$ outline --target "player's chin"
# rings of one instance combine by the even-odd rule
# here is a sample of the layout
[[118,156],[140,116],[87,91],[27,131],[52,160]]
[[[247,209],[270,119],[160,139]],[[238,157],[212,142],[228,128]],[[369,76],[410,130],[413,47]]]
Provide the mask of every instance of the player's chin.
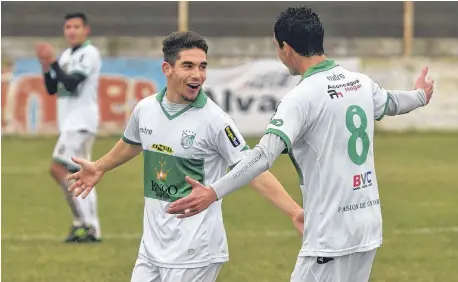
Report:
[[201,85],[189,85],[189,83],[186,87],[186,89],[185,93],[186,93],[184,98],[189,101],[194,101],[197,97],[201,89]]

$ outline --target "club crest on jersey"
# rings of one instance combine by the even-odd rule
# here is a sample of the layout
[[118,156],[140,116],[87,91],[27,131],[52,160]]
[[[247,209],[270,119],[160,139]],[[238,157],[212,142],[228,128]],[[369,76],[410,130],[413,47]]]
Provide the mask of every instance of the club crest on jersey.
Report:
[[185,149],[186,149],[190,148],[193,144],[194,140],[197,134],[189,130],[184,130],[182,134],[181,143],[182,147]]

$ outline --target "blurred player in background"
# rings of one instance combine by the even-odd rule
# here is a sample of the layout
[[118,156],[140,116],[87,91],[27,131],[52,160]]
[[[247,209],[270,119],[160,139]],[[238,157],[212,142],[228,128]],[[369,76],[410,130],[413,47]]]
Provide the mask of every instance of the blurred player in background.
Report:
[[43,69],[47,91],[51,95],[57,94],[58,124],[60,135],[52,155],[52,161],[50,171],[52,176],[60,186],[65,194],[66,199],[73,215],[73,223],[69,234],[65,242],[100,242],[101,234],[99,219],[97,213],[97,200],[95,188],[86,199],[74,198],[68,190],[71,184],[66,179],[69,173],[76,173],[80,167],[71,160],[72,155],[84,158],[90,158],[92,147],[96,137],[99,121],[98,92],[98,84],[101,65],[101,59],[98,49],[92,45],[87,38],[90,30],[86,16],[81,13],[74,13],[65,15],[64,30],[64,36],[69,46],[57,60],[53,49],[49,44],[41,43],[36,45],[36,52]]
[[271,166],[281,153],[288,153],[297,169],[303,196],[305,224],[302,246],[291,278],[291,282],[368,282],[376,250],[382,244],[382,221],[378,188],[374,164],[373,138],[374,134],[374,120],[380,120],[385,115],[398,115],[407,113],[428,103],[433,94],[433,79],[426,79],[427,68],[423,69],[415,84],[414,91],[385,90],[366,75],[347,70],[325,56],[323,45],[324,31],[318,15],[306,7],[288,9],[280,14],[274,25],[274,42],[279,58],[292,74],[302,76],[300,83],[284,96],[258,145],[224,177],[207,187],[188,177],[187,181],[193,185],[192,194],[173,203],[169,212],[175,214],[187,209],[192,211],[178,217],[188,217],[198,213],[226,195],[244,185]]
[[[162,69],[167,79],[167,87],[158,93],[143,99],[134,108],[123,137],[109,153],[94,163],[80,159],[73,159],[82,166],[82,170],[69,178],[77,180],[70,190],[76,189],[74,195],[79,196],[85,190],[83,197],[89,193],[94,185],[100,181],[104,173],[128,161],[143,151],[144,161],[144,191],[145,203],[143,233],[138,256],[132,275],[132,282],[214,282],[223,264],[228,259],[227,241],[222,217],[221,202],[216,202],[205,212],[193,218],[181,220],[166,212],[170,203],[189,194],[192,188],[185,180],[185,176],[189,175],[210,184],[224,175],[229,167],[236,165],[249,150],[247,145],[230,116],[206,96],[202,89],[206,76],[208,46],[203,37],[193,32],[173,33],[163,41],[164,60]],[[303,227],[302,216],[303,212],[299,205],[291,198],[278,181],[270,172],[265,172],[251,182],[253,187],[291,217],[297,229],[302,233]]]

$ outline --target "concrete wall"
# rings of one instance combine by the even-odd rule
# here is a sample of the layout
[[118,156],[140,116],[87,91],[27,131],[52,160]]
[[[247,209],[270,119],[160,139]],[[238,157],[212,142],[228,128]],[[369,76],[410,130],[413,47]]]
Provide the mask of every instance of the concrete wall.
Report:
[[[263,2],[243,1],[230,2],[226,1],[208,1],[202,2],[194,1],[189,3],[189,12],[190,28],[207,37],[262,37],[271,35],[274,21],[281,11],[290,6],[309,5],[319,14],[324,24],[327,36],[335,36],[351,38],[360,37],[370,38],[375,37],[390,37],[401,38],[403,30],[403,2],[369,1],[346,1],[322,2],[308,1],[304,2],[290,1]],[[162,1],[134,2],[130,1],[116,2],[81,1],[44,1],[34,2],[17,1],[13,2],[2,2],[2,34],[8,36],[60,36],[63,17],[68,12],[81,11],[87,13],[95,36],[164,36],[177,29],[177,1]],[[415,36],[426,38],[458,37],[458,2],[429,1],[431,2],[415,2]]]

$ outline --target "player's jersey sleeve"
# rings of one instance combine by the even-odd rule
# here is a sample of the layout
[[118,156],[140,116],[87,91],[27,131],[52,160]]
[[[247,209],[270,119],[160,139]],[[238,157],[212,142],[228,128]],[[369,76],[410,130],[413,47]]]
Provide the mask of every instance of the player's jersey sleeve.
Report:
[[227,161],[229,167],[235,166],[244,156],[249,147],[237,128],[233,120],[228,116],[224,120],[216,129],[216,134],[215,143],[216,149],[221,156]]
[[277,109],[266,130],[265,133],[266,134],[270,133],[278,136],[282,139],[286,146],[284,153],[289,153],[291,150],[292,144],[300,135],[304,130],[306,126],[306,114],[302,105],[295,99],[290,98],[292,97],[287,97],[282,100],[277,107]]
[[77,57],[76,64],[72,72],[78,73],[86,77],[88,77],[93,70],[97,69],[97,68],[101,63],[101,58],[99,52],[94,48],[86,47],[82,53]]
[[122,140],[127,143],[133,145],[141,145],[140,133],[139,128],[139,104],[137,104],[132,113],[130,117],[123,135]]
[[378,121],[382,119],[386,113],[388,105],[388,96],[389,98],[387,91],[383,88],[381,87],[371,79],[370,80],[371,85],[372,83],[372,88],[374,107],[374,119],[378,120]]

